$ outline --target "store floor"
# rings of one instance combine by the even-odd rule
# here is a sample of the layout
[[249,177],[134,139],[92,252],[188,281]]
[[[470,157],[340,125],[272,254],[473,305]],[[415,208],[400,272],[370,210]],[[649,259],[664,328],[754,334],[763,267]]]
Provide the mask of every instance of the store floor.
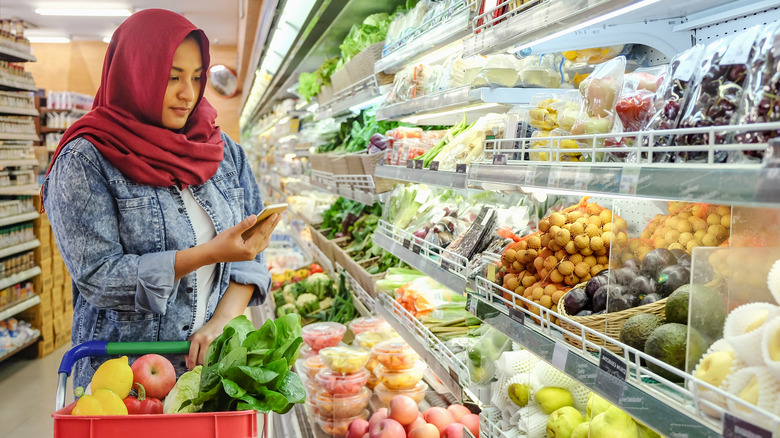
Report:
[[[53,437],[53,420],[51,416],[55,406],[55,395],[58,377],[57,373],[62,356],[68,350],[69,346],[63,346],[47,356],[39,359],[29,359],[18,357],[12,357],[0,364],[0,437],[7,438],[24,438]],[[72,394],[67,398],[72,401]]]

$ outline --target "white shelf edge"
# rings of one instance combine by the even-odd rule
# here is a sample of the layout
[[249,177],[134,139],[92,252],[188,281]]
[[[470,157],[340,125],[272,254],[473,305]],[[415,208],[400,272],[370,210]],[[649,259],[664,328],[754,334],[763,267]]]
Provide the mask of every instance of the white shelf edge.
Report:
[[0,141],[5,140],[20,140],[39,141],[40,139],[38,135],[33,133],[0,133]]
[[5,160],[0,160],[0,168],[9,167],[33,166],[39,165],[38,159],[30,158],[32,159],[27,159]]
[[0,218],[0,227],[37,219],[40,215],[38,212],[34,211],[18,215],[7,217]]
[[[41,242],[37,239],[24,243],[1,249],[0,250],[0,258],[2,258],[39,247]],[[4,289],[1,286],[0,289]]]
[[20,59],[25,61],[23,62],[36,62],[37,58],[30,52],[23,51],[10,48],[6,47],[0,47],[0,59],[4,55],[15,58]]
[[[35,295],[27,299],[0,311],[0,320],[6,319],[32,307],[40,303],[40,295]],[[39,266],[34,268],[17,274],[9,278],[0,280],[0,286],[4,289],[18,283],[29,279],[41,273]],[[28,274],[35,272],[29,276]]]
[[35,107],[24,108],[9,106],[0,106],[0,114],[22,115],[31,116],[39,116],[40,114]]
[[40,193],[40,186],[36,184],[28,184],[30,185],[7,186],[0,186],[0,195],[36,195]]

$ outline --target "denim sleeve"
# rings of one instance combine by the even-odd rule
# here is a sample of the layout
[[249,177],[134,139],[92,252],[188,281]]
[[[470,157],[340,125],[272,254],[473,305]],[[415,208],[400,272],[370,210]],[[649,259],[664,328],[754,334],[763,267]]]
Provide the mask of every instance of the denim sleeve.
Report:
[[[266,265],[265,254],[261,251],[253,261],[231,263],[231,269],[230,280],[240,284],[251,284],[255,286],[255,290],[249,304],[251,306],[263,304],[271,285],[271,276]],[[226,151],[233,154],[238,171],[239,185],[244,188],[244,199],[245,217],[259,212],[263,209],[264,205],[256,178],[249,164],[243,149],[226,135],[224,136]]]
[[126,254],[120,241],[117,204],[109,189],[109,185],[94,158],[78,151],[66,151],[58,157],[52,170],[44,183],[43,198],[57,244],[67,268],[84,299],[96,307],[129,312],[142,309],[165,314],[166,303],[177,285],[174,279],[175,251],[140,255]]

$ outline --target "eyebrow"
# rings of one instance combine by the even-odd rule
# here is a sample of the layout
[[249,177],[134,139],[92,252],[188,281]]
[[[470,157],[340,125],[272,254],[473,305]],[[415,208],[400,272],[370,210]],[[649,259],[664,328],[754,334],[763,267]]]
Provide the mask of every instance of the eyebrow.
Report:
[[[171,69],[176,71],[179,72],[183,72],[184,70],[180,68],[173,66],[172,65]],[[201,71],[202,69],[202,67],[198,67],[200,68],[195,69],[195,72]]]

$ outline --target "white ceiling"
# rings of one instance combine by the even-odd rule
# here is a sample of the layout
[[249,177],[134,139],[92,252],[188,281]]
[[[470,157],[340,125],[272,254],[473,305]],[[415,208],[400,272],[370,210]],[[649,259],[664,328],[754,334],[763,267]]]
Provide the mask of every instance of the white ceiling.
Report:
[[34,13],[35,8],[74,6],[98,8],[127,8],[135,11],[143,9],[156,8],[168,9],[181,13],[205,32],[213,45],[236,45],[238,28],[238,0],[145,0],[115,1],[85,0],[78,2],[62,0],[0,0],[0,18],[19,18],[28,23],[25,35],[46,36],[67,36],[74,40],[100,40],[111,35],[118,25],[123,21],[125,17],[78,17],[44,16]]

